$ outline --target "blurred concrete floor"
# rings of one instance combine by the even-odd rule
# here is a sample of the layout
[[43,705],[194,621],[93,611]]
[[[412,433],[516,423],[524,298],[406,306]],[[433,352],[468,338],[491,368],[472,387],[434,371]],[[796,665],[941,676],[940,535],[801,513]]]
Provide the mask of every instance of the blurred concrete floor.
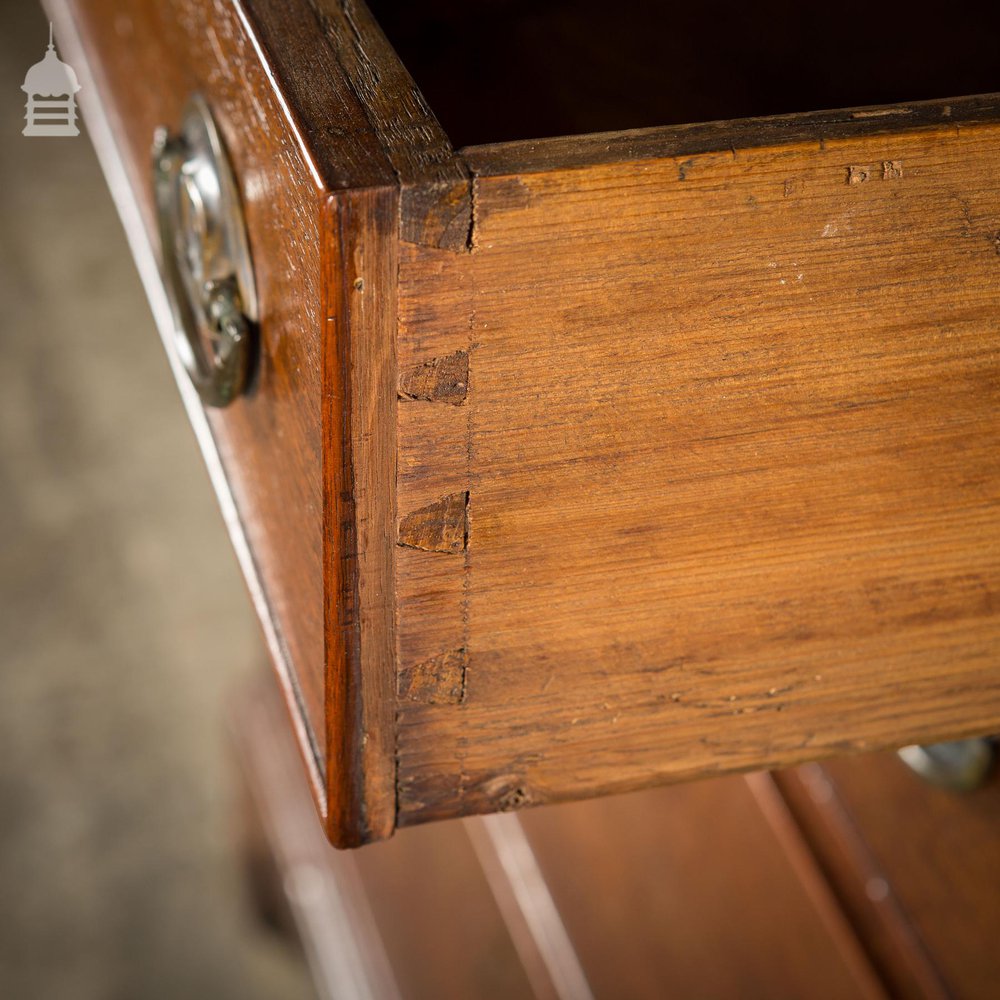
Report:
[[4,2],[0,8],[0,998],[91,999],[310,997],[305,969],[296,954],[255,923],[235,848],[235,785],[224,730],[227,696],[241,675],[258,667],[261,655],[256,624],[111,201],[86,136],[57,138],[23,138],[23,73],[46,51],[47,23],[34,3]]

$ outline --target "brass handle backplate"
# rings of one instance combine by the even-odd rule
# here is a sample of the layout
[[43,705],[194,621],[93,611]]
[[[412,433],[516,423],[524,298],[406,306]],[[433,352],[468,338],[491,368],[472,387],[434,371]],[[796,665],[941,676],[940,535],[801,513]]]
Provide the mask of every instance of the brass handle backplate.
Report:
[[179,356],[200,396],[207,405],[225,407],[245,389],[252,367],[257,301],[251,257],[237,185],[216,124],[204,98],[195,94],[187,106],[179,134],[170,134],[164,126],[155,130],[152,155],[154,189],[161,246],[161,264],[174,319],[175,338]]

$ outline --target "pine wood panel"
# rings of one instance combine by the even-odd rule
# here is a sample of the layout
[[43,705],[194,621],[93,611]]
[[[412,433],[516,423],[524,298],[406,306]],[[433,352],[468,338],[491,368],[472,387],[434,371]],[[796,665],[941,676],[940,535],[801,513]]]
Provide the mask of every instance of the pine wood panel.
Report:
[[399,368],[465,349],[469,355],[468,393],[461,406],[403,397],[399,403],[399,517],[447,491],[468,488],[468,545],[462,553],[417,552],[398,563],[400,672],[417,669],[425,630],[465,650],[463,697],[455,704],[399,703],[400,823],[595,794],[671,779],[797,761],[843,751],[989,730],[1000,722],[996,588],[1000,582],[1000,465],[996,453],[1000,360],[997,338],[1000,206],[997,126],[971,123],[870,135],[866,115],[830,139],[744,149],[717,135],[714,152],[562,167],[539,155],[534,172],[508,172],[503,152],[476,154],[473,251],[463,258],[412,247],[401,255]]

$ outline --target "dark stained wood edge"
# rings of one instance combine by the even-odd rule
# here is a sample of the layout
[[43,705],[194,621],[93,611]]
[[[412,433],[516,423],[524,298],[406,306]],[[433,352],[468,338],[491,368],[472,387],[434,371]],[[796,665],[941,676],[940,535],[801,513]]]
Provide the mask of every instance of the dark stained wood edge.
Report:
[[1000,120],[1000,93],[931,101],[744,119],[473,146],[460,150],[474,176],[500,176],[510,174],[531,173],[645,159],[679,157],[731,150],[736,154],[742,149],[853,138],[929,128],[955,127]]
[[238,12],[279,95],[319,188],[329,190],[395,185],[400,188],[399,233],[404,241],[455,251],[466,251],[471,246],[472,214],[472,177],[369,10],[361,0],[236,0]]
[[358,102],[401,188],[400,215],[401,238],[405,241],[459,251],[467,250],[471,226],[471,178],[463,160],[457,156],[443,129],[366,5],[360,0],[306,0],[330,50]]
[[346,82],[358,100],[374,135],[392,166],[395,176],[404,184],[422,181],[431,183],[456,182],[466,178],[462,166],[442,128],[366,5],[360,0],[305,0],[315,17],[327,44],[343,72]]
[[334,190],[393,185],[400,187],[399,232],[405,241],[458,251],[469,249],[472,223],[472,188],[470,174],[365,4],[357,0],[241,0],[237,9],[284,104],[320,189]]
[[319,190],[334,190],[394,183],[395,177],[392,166],[334,52],[330,48],[306,0],[236,0],[235,7],[298,139]]
[[328,196],[322,204],[321,232],[324,273],[323,445],[324,449],[324,569],[327,606],[325,615],[328,821],[327,834],[336,847],[352,847],[391,835],[396,826],[396,731],[395,594],[396,367],[395,363],[398,191],[388,187],[344,192]]

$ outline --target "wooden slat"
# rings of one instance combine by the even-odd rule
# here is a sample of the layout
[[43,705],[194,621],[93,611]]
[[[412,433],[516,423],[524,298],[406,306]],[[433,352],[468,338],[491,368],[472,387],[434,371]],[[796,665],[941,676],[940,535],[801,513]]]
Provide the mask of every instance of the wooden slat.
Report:
[[417,249],[400,257],[400,367],[464,348],[469,354],[469,391],[462,406],[403,398],[399,404],[399,517],[424,505],[446,478],[469,489],[469,542],[464,556],[430,552],[398,564],[401,672],[428,652],[421,635],[461,636],[467,663],[462,703],[399,705],[400,823],[628,789],[664,780],[813,759],[837,752],[988,731],[1000,722],[997,591],[1000,586],[1000,465],[994,445],[1000,410],[1000,352],[994,330],[1000,305],[1000,128],[986,122],[744,149],[720,134],[714,152],[511,173],[476,172],[474,249],[467,257]]
[[974,793],[957,794],[927,785],[893,756],[886,754],[809,765],[777,775],[778,782],[845,907],[893,990],[899,997],[990,997],[1000,976],[1000,960],[985,929],[996,925],[1000,910],[1000,775]]
[[402,832],[389,843],[370,845],[356,854],[357,864],[372,909],[404,995],[415,1000],[466,1000],[472,998],[507,1000],[536,997],[462,824],[454,822]]

